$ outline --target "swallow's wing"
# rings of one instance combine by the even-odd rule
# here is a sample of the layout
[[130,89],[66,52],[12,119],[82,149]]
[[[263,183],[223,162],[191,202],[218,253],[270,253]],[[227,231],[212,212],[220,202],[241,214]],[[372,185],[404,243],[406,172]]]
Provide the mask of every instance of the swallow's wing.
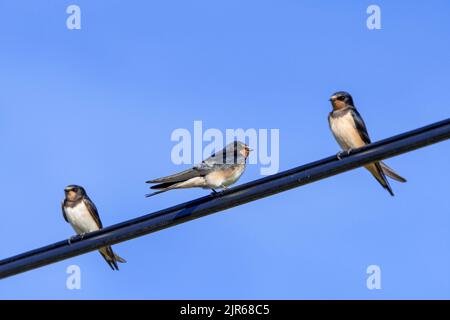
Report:
[[365,123],[358,111],[354,108],[353,107],[350,111],[355,124],[355,126],[362,139],[366,144],[370,144],[371,142]]
[[239,152],[238,152],[236,147],[230,147],[228,146],[205,160],[199,165],[196,167],[213,169],[220,168],[232,167],[238,164],[242,164],[246,162],[246,158]]
[[183,181],[187,180],[204,175],[203,169],[199,169],[197,166],[179,173],[177,173],[173,175],[147,181],[146,183],[171,183]]
[[241,165],[239,164],[245,163],[245,159],[246,158],[242,157],[242,162],[240,161],[241,159],[237,160],[235,159],[234,161],[230,159],[228,162],[222,162],[222,159],[218,160],[219,161],[215,163],[211,161],[212,162],[203,162],[195,167],[199,172],[203,172],[201,176],[205,176],[208,173],[218,170],[223,170],[235,168],[235,167]]
[[225,150],[226,149],[224,149],[219,152],[217,152],[211,155],[211,156],[204,160],[199,164],[195,166],[196,168],[201,169],[213,169],[213,167],[217,164],[221,164],[225,162],[224,160],[226,155]]
[[100,229],[103,228],[102,223],[99,216],[97,209],[95,205],[90,199],[89,197],[85,196],[85,197],[83,200],[83,201],[91,216],[94,220],[97,225]]
[[61,204],[62,213],[65,220],[65,221],[69,223],[69,222],[64,209],[64,201],[62,201]]

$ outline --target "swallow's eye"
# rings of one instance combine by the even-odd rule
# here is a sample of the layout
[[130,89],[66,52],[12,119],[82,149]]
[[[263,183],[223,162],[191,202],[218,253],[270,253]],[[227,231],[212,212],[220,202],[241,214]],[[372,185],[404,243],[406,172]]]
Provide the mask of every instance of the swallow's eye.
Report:
[[73,188],[72,191],[76,193],[78,192],[78,188]]
[[345,100],[345,96],[342,96],[338,97],[338,100],[343,101]]

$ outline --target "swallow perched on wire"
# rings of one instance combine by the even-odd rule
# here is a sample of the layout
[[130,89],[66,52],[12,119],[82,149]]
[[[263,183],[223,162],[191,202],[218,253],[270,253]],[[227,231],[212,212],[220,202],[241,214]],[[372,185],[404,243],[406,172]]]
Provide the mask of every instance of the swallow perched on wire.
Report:
[[[95,231],[103,228],[96,206],[94,204],[88,196],[84,188],[76,185],[70,185],[65,188],[65,198],[62,204],[62,210],[64,218],[73,228],[77,234],[83,236],[87,233]],[[100,249],[99,252],[113,270],[120,270],[116,262],[123,263],[127,262],[116,254],[115,254],[110,246],[107,246]]]
[[[338,143],[345,152],[350,153],[352,149],[359,148],[371,143],[371,141],[365,124],[361,116],[355,107],[351,94],[341,91],[333,94],[330,99],[333,109],[328,118],[330,127],[333,134]],[[407,181],[381,161],[377,161],[365,166],[380,184],[394,197],[394,194],[386,176],[403,183]],[[338,158],[343,154],[340,151]]]
[[235,141],[227,145],[224,149],[208,158],[192,168],[170,176],[147,181],[146,183],[153,184],[158,184],[150,187],[159,191],[146,195],[146,197],[150,197],[173,189],[190,188],[196,188],[211,189],[213,193],[217,193],[215,189],[225,189],[236,182],[240,178],[244,171],[246,166],[246,160],[252,150],[245,144],[239,141]]

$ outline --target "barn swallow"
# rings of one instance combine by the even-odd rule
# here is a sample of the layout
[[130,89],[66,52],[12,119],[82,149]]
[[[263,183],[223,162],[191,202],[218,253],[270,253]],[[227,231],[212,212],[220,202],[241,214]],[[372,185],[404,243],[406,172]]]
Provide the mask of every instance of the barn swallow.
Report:
[[[371,143],[371,141],[366,126],[361,116],[355,106],[352,97],[349,93],[341,91],[332,95],[330,99],[333,109],[328,118],[331,131],[341,148],[348,153],[353,149],[362,147]],[[386,176],[403,183],[407,181],[381,161],[377,161],[365,166],[381,185],[394,197],[394,194]],[[338,159],[342,153],[341,151],[338,155]]]
[[208,158],[192,168],[170,176],[147,181],[146,183],[152,184],[157,183],[157,185],[152,186],[151,189],[160,190],[145,196],[148,197],[174,189],[187,188],[197,188],[210,189],[215,193],[217,188],[225,189],[236,182],[240,178],[244,171],[246,166],[246,160],[252,150],[246,144],[236,141],[227,145],[224,149]]
[[[95,231],[103,228],[96,206],[94,204],[88,196],[84,188],[76,185],[70,185],[65,188],[65,198],[62,204],[62,210],[64,218],[73,228],[77,234],[83,237],[86,233]],[[120,270],[116,262],[123,263],[127,262],[116,254],[115,254],[110,246],[107,246],[100,249],[99,252],[113,270]]]

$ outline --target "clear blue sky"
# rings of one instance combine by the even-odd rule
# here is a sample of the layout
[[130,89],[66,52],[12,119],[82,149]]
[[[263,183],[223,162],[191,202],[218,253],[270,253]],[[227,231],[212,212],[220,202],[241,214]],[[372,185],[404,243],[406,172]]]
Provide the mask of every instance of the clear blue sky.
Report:
[[[204,195],[204,190],[173,191],[147,200],[142,196],[148,191],[144,181],[185,168],[171,163],[171,132],[178,128],[192,129],[194,120],[202,120],[205,128],[280,128],[280,170],[284,170],[337,153],[338,147],[328,129],[329,95],[337,90],[350,91],[365,120],[374,141],[449,117],[450,32],[449,1],[375,1],[382,9],[382,30],[369,31],[366,26],[366,9],[373,1],[293,1],[238,0],[104,1],[20,1],[4,0],[0,2],[0,124],[2,219],[0,226],[0,259],[67,238],[74,233],[61,216],[60,204],[66,184],[83,184],[98,208],[106,226]],[[154,234],[113,246],[129,262],[114,273],[95,252],[0,281],[0,298],[62,298],[211,299],[388,298],[450,298],[450,212],[449,179],[450,143],[444,143],[388,160],[389,164],[409,180],[407,184],[392,183],[396,198],[391,198],[363,168]],[[82,30],[69,31],[66,27],[66,6],[75,3],[82,8]],[[375,264],[382,268],[382,290],[371,291],[366,288],[366,267]],[[82,269],[82,290],[66,290],[66,268],[74,263]],[[240,182],[261,178],[258,165],[251,165]]]

